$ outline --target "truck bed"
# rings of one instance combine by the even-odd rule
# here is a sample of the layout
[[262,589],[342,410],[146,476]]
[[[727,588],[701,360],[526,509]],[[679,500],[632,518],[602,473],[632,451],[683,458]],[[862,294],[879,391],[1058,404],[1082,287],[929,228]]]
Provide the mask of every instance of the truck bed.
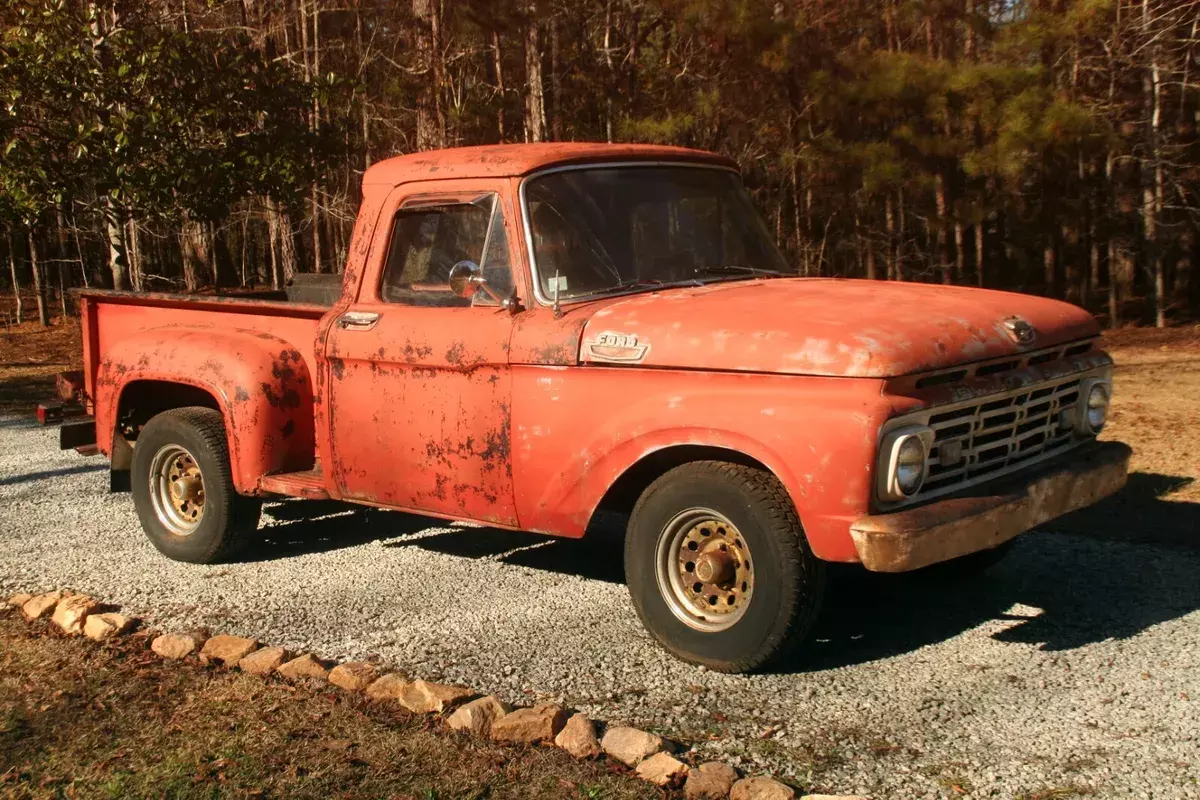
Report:
[[85,384],[88,396],[93,397],[98,366],[113,345],[136,333],[150,329],[178,327],[199,328],[212,327],[214,331],[240,330],[268,334],[288,342],[301,356],[311,374],[315,374],[316,364],[314,345],[319,319],[329,310],[324,305],[253,298],[129,292],[102,290],[87,290],[79,293],[83,340]]

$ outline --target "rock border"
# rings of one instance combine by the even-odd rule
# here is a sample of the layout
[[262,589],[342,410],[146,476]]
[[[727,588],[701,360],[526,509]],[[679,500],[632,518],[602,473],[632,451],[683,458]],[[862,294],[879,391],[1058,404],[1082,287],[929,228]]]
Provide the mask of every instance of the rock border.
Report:
[[[551,703],[515,708],[497,698],[462,686],[435,683],[393,672],[383,672],[368,662],[333,663],[309,653],[293,654],[281,647],[263,645],[257,640],[225,634],[208,636],[206,632],[167,633],[150,630],[150,650],[166,661],[188,661],[228,669],[236,669],[261,678],[327,684],[377,703],[394,703],[417,715],[439,715],[447,730],[511,745],[538,745],[555,747],[579,759],[605,758],[641,779],[664,789],[681,789],[688,800],[795,800],[797,790],[768,775],[741,777],[735,768],[718,760],[695,764],[694,753],[678,753],[675,744],[656,734],[621,725],[609,725]],[[20,611],[27,621],[47,620],[69,636],[82,636],[100,642],[139,629],[141,620],[119,613],[117,607],[63,588],[48,592],[14,594],[2,605]],[[859,796],[806,794],[798,800],[868,800]]]

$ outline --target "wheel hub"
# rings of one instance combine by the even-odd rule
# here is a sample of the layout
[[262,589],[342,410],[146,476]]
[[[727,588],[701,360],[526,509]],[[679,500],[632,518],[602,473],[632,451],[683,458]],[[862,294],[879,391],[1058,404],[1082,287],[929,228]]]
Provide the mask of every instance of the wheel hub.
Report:
[[704,583],[721,584],[727,583],[733,576],[736,569],[736,563],[724,552],[711,550],[702,555],[695,563],[695,573],[698,579]]
[[160,522],[176,535],[185,536],[193,532],[202,519],[205,505],[205,496],[203,476],[195,459],[187,450],[178,445],[166,445],[155,454],[150,469],[150,492],[153,508]]
[[754,577],[748,544],[736,526],[724,516],[710,509],[691,509],[678,515],[668,523],[660,537],[657,568],[660,592],[675,615],[691,627],[710,632],[723,630],[733,625],[745,612],[753,591]]
[[197,503],[202,502],[203,490],[203,483],[199,476],[189,474],[175,479],[170,484],[171,497],[178,503],[188,502]]

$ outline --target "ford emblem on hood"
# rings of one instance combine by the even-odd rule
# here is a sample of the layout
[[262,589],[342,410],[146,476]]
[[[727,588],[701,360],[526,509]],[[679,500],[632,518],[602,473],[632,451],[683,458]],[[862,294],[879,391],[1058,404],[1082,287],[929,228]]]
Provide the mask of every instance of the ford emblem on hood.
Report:
[[1037,337],[1037,332],[1032,324],[1018,316],[1015,315],[1001,321],[1001,325],[1010,338],[1016,343],[1023,346],[1032,345],[1035,341]]

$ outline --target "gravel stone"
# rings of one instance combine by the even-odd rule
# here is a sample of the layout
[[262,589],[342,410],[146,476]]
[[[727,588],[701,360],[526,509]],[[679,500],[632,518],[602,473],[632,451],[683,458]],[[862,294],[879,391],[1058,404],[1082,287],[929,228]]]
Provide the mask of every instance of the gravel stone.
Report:
[[305,679],[323,681],[328,680],[329,668],[312,654],[304,654],[285,663],[277,669],[278,674],[287,679],[292,681]]
[[601,746],[608,755],[633,768],[647,758],[665,749],[666,744],[660,736],[629,727],[619,726],[608,729],[601,740]]
[[269,675],[278,669],[288,658],[288,654],[285,648],[276,646],[263,648],[252,652],[238,661],[238,668],[246,673],[262,676]]
[[133,618],[114,612],[106,612],[97,614],[89,614],[85,620],[83,630],[84,635],[96,641],[102,641],[111,637],[125,633],[132,629],[136,622]]
[[757,776],[740,780],[733,785],[730,794],[730,800],[793,800],[795,793],[793,789],[771,778],[763,776]]
[[364,691],[375,680],[377,673],[376,668],[371,664],[363,662],[349,662],[335,666],[330,672],[328,678],[330,683],[347,691],[356,692]]
[[52,612],[64,595],[60,590],[32,596],[22,607],[22,611],[26,618],[31,621],[39,619]]
[[512,744],[534,744],[540,742],[552,741],[564,726],[567,718],[567,712],[558,705],[547,703],[531,708],[518,709],[501,717],[492,723],[490,735],[495,741]]
[[258,648],[258,644],[254,639],[226,634],[220,634],[205,641],[199,656],[201,663],[208,664],[214,663],[228,667],[234,667],[244,658]]
[[[726,676],[680,662],[659,648],[642,629],[623,586],[620,543],[561,540],[325,502],[291,501],[266,504],[262,529],[230,563],[197,565],[169,561],[155,550],[141,530],[129,494],[109,494],[106,463],[57,449],[57,431],[12,416],[0,420],[0,596],[66,586],[113,603],[165,631],[205,627],[343,661],[376,658],[390,670],[475,688],[514,705],[547,699],[616,725],[663,730],[696,741],[695,760],[721,760],[752,774],[770,773],[815,791],[910,800],[945,800],[951,780],[974,786],[969,796],[1008,800],[1064,787],[1083,787],[1091,800],[1200,800],[1200,552],[1194,542],[1200,505],[1157,498],[1174,469],[1136,464],[1127,499],[1117,498],[1092,515],[1074,515],[1021,538],[1007,559],[972,581],[953,585],[921,575],[871,575],[850,567],[833,569],[823,617],[803,659],[766,675]],[[1175,444],[1179,464],[1195,463],[1195,450]],[[769,740],[756,738],[767,726],[778,729]]]
[[186,635],[163,634],[157,637],[151,642],[151,650],[162,658],[175,660],[184,658],[198,650],[197,642],[193,637]]
[[419,679],[406,685],[401,691],[399,699],[402,706],[413,713],[439,713],[476,694],[473,690],[465,687],[431,683]]
[[706,762],[688,771],[684,791],[686,800],[725,800],[738,778],[736,770],[722,762]]
[[511,706],[493,696],[487,696],[469,702],[455,710],[447,719],[447,723],[450,728],[457,731],[467,733],[481,738],[489,736],[494,722],[511,711]]
[[99,608],[99,604],[91,597],[84,595],[72,595],[59,600],[52,615],[52,622],[64,632],[70,635],[79,635],[83,633],[84,621],[88,615]]
[[563,728],[556,736],[554,741],[557,746],[566,751],[576,758],[593,758],[602,752],[597,736],[594,722],[583,713],[576,713],[569,718]]
[[687,765],[665,752],[660,752],[642,761],[635,769],[635,774],[640,778],[661,787],[670,787],[681,783],[689,771]]
[[366,688],[365,693],[368,698],[376,702],[391,701],[400,702],[401,697],[409,682],[402,674],[390,673],[382,676],[375,680]]

